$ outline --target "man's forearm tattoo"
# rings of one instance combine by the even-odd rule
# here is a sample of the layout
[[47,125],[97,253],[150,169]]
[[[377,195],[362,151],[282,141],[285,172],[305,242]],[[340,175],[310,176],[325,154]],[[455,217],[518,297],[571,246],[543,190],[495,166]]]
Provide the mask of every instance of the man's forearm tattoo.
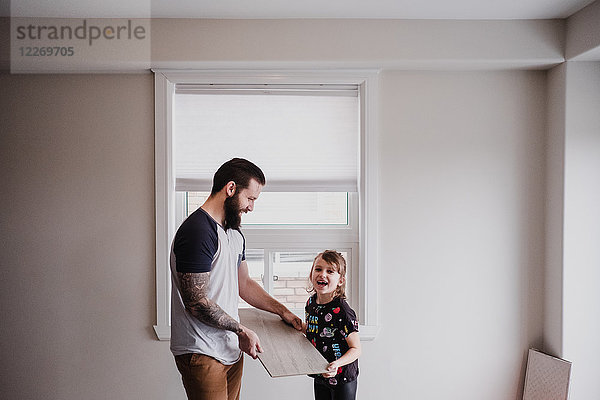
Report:
[[198,319],[205,324],[218,328],[228,330],[237,333],[241,332],[240,324],[215,303],[207,297],[209,278],[209,272],[204,273],[177,273],[180,283],[182,299],[187,310]]

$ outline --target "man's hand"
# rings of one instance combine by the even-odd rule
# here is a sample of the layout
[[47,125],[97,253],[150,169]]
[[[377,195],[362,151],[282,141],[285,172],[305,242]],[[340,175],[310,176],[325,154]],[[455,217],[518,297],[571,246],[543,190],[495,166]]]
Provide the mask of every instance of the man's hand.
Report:
[[244,352],[251,356],[254,360],[258,357],[258,353],[262,353],[262,348],[258,337],[255,332],[249,329],[242,325],[240,325],[241,331],[237,334],[239,339],[239,348]]
[[281,316],[282,319],[288,324],[292,326],[297,330],[302,332],[303,330],[303,323],[301,319],[293,313],[286,309],[286,310]]

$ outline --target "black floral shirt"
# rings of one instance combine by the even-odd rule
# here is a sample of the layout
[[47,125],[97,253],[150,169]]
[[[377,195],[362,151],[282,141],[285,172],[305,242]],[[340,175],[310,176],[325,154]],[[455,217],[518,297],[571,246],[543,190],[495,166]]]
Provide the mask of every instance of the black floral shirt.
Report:
[[[318,304],[316,301],[316,294],[308,299],[305,309],[306,323],[307,327],[306,332],[306,336],[329,363],[339,358],[348,351],[349,347],[346,341],[346,337],[353,332],[358,332],[358,322],[356,318],[356,314],[344,299],[337,298],[326,304]],[[352,381],[356,379],[358,375],[358,359],[353,362],[339,368],[336,376],[331,378],[325,378],[320,375],[309,375],[333,387],[337,385]]]

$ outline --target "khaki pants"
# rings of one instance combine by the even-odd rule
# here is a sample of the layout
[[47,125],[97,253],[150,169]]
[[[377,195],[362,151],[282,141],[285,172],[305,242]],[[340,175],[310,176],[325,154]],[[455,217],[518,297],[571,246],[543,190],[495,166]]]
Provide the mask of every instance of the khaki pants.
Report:
[[243,356],[234,365],[224,365],[211,357],[200,354],[183,354],[175,357],[176,364],[181,376],[189,400],[239,400],[243,367]]

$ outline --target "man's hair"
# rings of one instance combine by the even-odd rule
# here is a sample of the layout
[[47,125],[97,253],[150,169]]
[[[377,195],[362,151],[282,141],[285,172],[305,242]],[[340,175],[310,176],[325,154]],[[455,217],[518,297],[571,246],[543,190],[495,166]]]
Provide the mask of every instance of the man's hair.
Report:
[[211,194],[218,193],[228,182],[232,181],[236,183],[238,190],[240,190],[248,187],[251,179],[255,179],[260,185],[264,186],[267,183],[265,177],[261,169],[253,163],[245,159],[239,158],[233,158],[222,165],[215,173],[213,179],[213,184]]

